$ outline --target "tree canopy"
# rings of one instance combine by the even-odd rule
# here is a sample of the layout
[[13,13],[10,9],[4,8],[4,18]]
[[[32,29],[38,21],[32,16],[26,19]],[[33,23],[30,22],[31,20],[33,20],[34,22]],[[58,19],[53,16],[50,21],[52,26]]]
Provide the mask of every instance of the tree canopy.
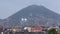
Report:
[[49,34],[58,34],[58,31],[57,33],[56,29],[53,28],[49,30],[48,33]]

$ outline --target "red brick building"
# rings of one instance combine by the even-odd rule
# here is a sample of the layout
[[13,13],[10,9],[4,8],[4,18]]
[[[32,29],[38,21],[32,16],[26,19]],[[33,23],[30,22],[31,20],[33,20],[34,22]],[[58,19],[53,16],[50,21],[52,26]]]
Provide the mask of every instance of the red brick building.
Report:
[[39,27],[25,27],[28,31],[29,32],[42,32],[44,29],[45,28],[41,26]]

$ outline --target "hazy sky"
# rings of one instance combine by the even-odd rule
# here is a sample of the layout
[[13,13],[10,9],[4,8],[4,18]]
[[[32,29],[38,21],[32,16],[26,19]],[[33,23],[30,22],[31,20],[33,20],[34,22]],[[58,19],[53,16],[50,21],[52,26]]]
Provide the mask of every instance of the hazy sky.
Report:
[[53,11],[55,11],[55,12],[60,14],[60,0],[0,0],[0,18],[3,19],[8,17],[17,12],[23,8],[24,8],[30,5],[37,4],[38,5],[42,5]]

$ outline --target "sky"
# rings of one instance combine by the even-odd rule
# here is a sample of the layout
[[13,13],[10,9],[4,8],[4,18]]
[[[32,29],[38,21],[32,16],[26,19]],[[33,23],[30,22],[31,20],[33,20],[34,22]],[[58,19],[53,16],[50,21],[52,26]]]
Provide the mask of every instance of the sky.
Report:
[[7,18],[20,10],[30,5],[42,5],[51,10],[59,14],[60,14],[60,0],[0,0],[0,19],[4,19]]

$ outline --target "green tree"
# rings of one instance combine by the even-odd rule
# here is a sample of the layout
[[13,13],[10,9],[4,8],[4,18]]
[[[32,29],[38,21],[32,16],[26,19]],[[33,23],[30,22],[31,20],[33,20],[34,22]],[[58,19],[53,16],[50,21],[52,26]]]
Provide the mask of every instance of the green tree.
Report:
[[48,33],[49,34],[58,34],[58,31],[57,33],[56,29],[53,28],[49,30]]

